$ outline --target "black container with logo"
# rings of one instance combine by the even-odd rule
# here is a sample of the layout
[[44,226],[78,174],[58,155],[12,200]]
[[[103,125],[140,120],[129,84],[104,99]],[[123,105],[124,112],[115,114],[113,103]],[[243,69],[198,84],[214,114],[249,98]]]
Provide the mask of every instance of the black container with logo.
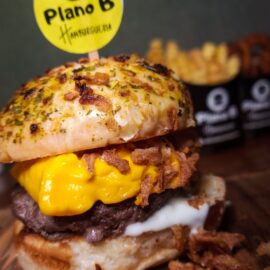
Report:
[[270,76],[262,76],[259,78],[242,78],[240,84],[240,104],[242,116],[242,121],[243,129],[246,134],[250,134],[252,135],[266,130],[270,130]]
[[194,107],[194,113],[201,144],[205,147],[213,149],[214,148],[220,149],[222,146],[226,146],[240,141],[242,132],[241,131],[241,126],[238,91],[238,78],[234,78],[233,80],[217,85],[200,85],[186,84],[191,94]]

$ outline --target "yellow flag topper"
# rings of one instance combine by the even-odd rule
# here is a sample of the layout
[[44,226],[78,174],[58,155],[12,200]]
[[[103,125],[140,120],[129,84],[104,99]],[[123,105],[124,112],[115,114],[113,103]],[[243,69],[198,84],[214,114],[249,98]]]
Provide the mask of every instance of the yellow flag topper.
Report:
[[34,0],[34,10],[37,22],[41,31],[50,42],[57,47],[65,51],[72,53],[88,53],[100,49],[110,42],[116,34],[121,24],[123,13],[123,0]]

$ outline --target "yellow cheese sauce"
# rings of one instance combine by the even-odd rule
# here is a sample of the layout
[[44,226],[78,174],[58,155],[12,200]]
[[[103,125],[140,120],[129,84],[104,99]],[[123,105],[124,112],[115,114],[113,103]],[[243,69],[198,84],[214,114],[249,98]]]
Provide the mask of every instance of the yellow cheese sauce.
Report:
[[[147,175],[151,175],[152,180],[158,176],[158,167],[152,166],[137,165],[132,162],[130,152],[120,151],[118,155],[129,162],[130,170],[127,174],[122,174],[119,170],[114,167],[109,165],[99,157],[95,160],[93,173],[89,172],[86,163],[75,154],[71,153],[37,160],[24,162],[16,164],[12,170],[12,174],[38,204],[42,213],[49,216],[68,216],[82,214],[91,208],[96,201],[101,201],[106,204],[111,204],[120,202],[137,195],[140,191],[141,180]],[[174,186],[174,181],[171,181],[172,187]]]

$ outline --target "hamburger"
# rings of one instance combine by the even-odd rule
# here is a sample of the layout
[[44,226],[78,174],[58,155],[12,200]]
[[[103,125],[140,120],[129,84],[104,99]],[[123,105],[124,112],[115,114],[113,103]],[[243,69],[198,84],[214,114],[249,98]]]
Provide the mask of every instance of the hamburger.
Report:
[[1,113],[0,122],[0,163],[14,163],[11,173],[18,183],[12,195],[13,212],[17,218],[14,231],[18,261],[24,270],[41,269],[47,270],[58,269],[116,270],[127,269],[142,270],[171,260],[185,252],[189,239],[203,229],[215,229],[222,215],[225,192],[224,179],[211,175],[199,175],[196,171],[196,165],[199,158],[199,150],[198,141],[193,131],[195,125],[191,100],[188,91],[173,72],[158,64],[150,64],[136,55],[126,56],[122,55],[91,61],[84,59],[57,67],[22,86]]

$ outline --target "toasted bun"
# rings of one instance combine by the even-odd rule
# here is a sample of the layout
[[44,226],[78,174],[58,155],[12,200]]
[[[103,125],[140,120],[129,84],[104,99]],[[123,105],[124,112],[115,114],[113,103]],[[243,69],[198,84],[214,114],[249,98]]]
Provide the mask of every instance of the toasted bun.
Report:
[[[143,270],[171,260],[181,254],[185,249],[189,235],[189,229],[181,225],[157,232],[146,233],[137,237],[132,237],[122,236],[114,238],[110,238],[95,244],[88,243],[84,238],[75,237],[61,241],[51,242],[38,235],[23,231],[24,225],[18,221],[15,226],[16,244],[19,262],[23,269],[30,270],[79,270],[83,269],[92,270]],[[206,222],[213,229],[217,226],[223,213],[223,209],[219,203],[224,201],[225,197],[225,184],[222,178],[211,175],[207,175],[202,177],[199,182],[201,183],[198,192],[211,206],[210,212]]]
[[135,270],[142,270],[168,261],[178,256],[183,250],[180,248],[184,246],[188,236],[188,231],[183,227],[178,227],[179,231],[183,233],[176,238],[172,229],[168,229],[163,231],[144,234],[138,237],[125,237],[123,236],[103,241],[97,244],[90,244],[81,238],[73,238],[68,241],[58,242],[50,242],[39,236],[34,234],[24,234],[18,235],[16,242],[19,263],[25,270],[79,270],[83,269],[92,270],[126,270],[130,269]]
[[188,92],[171,71],[160,65],[151,65],[136,56],[130,57],[117,57],[97,60],[90,62],[86,59],[58,67],[31,81],[21,87],[10,102],[3,110],[0,115],[0,162],[16,162],[60,154],[102,147],[109,145],[135,141],[166,134],[176,130],[194,126],[191,101]]

